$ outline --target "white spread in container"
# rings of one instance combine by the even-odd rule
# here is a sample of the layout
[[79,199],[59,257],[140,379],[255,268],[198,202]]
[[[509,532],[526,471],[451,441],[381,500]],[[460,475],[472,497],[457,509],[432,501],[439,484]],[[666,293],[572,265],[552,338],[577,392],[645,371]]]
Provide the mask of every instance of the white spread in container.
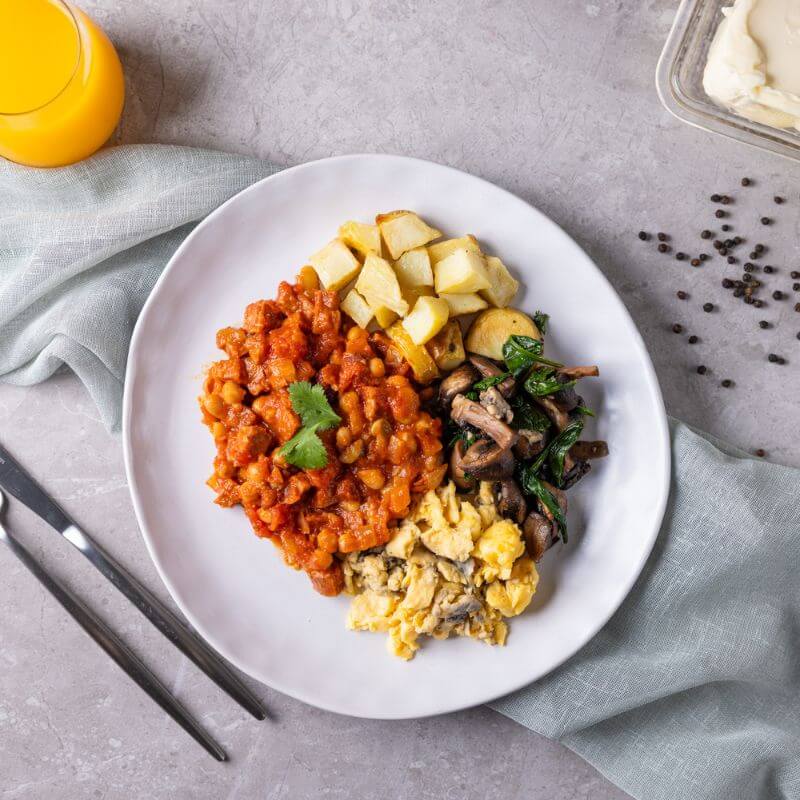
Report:
[[704,90],[712,99],[748,119],[777,128],[800,128],[800,0],[735,0],[734,5],[723,10],[724,15],[710,48],[703,79]]

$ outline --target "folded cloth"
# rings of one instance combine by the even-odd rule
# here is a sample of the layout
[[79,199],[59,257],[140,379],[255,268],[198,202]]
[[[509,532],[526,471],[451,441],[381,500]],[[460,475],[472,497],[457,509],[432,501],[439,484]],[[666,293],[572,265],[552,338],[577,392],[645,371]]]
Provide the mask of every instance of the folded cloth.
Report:
[[[494,708],[544,735],[561,740],[635,797],[645,800],[800,798],[800,501],[800,474],[796,470],[750,459],[673,421],[673,484],[665,521],[652,554],[635,588],[605,628],[566,664],[535,684],[493,704]],[[32,385],[66,365],[83,380],[110,428],[119,425],[127,346],[139,311],[160,272],[193,223],[244,187],[278,169],[255,159],[179,147],[133,146],[110,149],[77,166],[42,172],[0,163],[0,380]]]
[[280,168],[258,159],[183,147],[148,145],[111,148],[75,166],[49,170],[35,170],[0,160],[0,380],[25,386],[47,379],[63,365],[73,370],[86,386],[109,429],[120,426],[122,389],[129,342],[138,313],[167,261],[196,222],[237,192]]
[[562,741],[631,795],[644,800],[774,800],[800,797],[800,471],[749,458],[672,420],[673,473],[671,494],[662,529],[643,573],[618,612],[591,642],[560,668],[526,688],[491,705],[499,711],[542,735]]

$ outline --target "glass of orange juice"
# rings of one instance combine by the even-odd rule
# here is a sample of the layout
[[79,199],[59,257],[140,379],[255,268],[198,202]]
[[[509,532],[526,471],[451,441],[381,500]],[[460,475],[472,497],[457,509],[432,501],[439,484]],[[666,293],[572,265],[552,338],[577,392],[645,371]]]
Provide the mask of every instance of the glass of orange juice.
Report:
[[109,139],[119,120],[124,102],[124,79],[121,65],[114,47],[99,27],[82,11],[64,0],[0,0],[0,156],[22,164],[40,167],[60,166],[77,162],[91,155]]

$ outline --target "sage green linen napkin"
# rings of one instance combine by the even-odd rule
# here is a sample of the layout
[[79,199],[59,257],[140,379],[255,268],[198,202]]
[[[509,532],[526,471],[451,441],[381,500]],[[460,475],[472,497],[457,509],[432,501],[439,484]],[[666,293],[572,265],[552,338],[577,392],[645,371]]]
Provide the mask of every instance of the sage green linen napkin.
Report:
[[138,313],[166,262],[197,221],[245,187],[279,169],[258,159],[183,147],[148,145],[111,148],[76,166],[47,170],[29,169],[0,159],[0,380],[25,386],[44,380],[64,366],[74,371],[86,386],[108,427],[115,430],[120,424],[122,389],[129,342]]
[[[748,458],[673,421],[673,486],[665,520],[652,555],[634,589],[606,627],[568,663],[533,685],[494,704],[496,709],[535,731],[563,742],[640,800],[773,800],[800,797],[800,471]],[[164,265],[194,223],[240,189],[278,169],[255,159],[178,147],[136,146],[111,149],[75,167],[40,172],[0,162],[0,379],[25,385],[44,380],[63,365],[73,370],[86,385],[110,428],[118,425],[127,346],[137,314]]]

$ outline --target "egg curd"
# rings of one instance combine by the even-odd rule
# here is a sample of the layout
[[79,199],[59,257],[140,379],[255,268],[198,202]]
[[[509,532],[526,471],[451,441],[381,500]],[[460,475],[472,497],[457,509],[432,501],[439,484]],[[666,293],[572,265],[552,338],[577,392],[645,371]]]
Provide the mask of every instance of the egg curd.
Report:
[[490,483],[482,483],[476,497],[457,496],[455,485],[451,482],[422,496],[386,546],[347,555],[344,564],[345,591],[355,595],[346,621],[349,629],[387,632],[389,651],[406,660],[411,659],[420,646],[419,637],[425,635],[440,639],[454,635],[475,638],[492,645],[505,643],[507,632],[506,618],[519,615],[527,608],[536,590],[538,575],[534,562],[526,555],[522,531],[514,522],[502,518],[497,510]]

